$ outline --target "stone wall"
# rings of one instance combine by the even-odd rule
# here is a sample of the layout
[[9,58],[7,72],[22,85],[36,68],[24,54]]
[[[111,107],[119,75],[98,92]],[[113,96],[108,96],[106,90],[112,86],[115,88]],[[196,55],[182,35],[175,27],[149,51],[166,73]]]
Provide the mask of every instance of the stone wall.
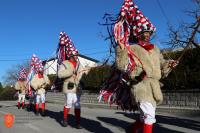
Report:
[[163,90],[162,93],[163,91],[164,100],[162,104],[162,105],[174,107],[181,107],[196,108],[200,108],[200,90]]
[[[164,101],[163,102],[160,106],[171,107],[191,108],[200,109],[200,90],[187,90],[189,91],[181,90],[170,90],[172,91],[167,90],[163,90]],[[81,103],[86,103],[97,104],[101,104],[99,103],[98,102],[98,98],[97,100],[98,94],[96,93],[89,93],[88,91],[84,91],[82,96],[81,97]],[[58,93],[48,92],[47,95],[47,101],[52,102],[57,102],[64,103],[64,96],[62,93]],[[103,104],[105,103],[100,103]]]

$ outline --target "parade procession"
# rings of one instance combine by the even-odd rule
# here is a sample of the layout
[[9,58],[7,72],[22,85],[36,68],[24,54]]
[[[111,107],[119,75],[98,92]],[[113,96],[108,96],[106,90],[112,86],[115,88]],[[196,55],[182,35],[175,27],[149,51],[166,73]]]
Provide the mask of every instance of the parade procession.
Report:
[[[156,1],[137,0],[99,1],[90,1],[88,5],[86,1],[84,6],[82,2],[71,2],[74,7],[67,2],[60,1],[58,5],[53,2],[43,2],[39,3],[29,2],[33,5],[24,2],[23,13],[20,11],[16,17],[22,20],[16,20],[16,25],[21,25],[17,21],[22,21],[27,19],[31,20],[30,26],[36,24],[32,31],[37,32],[34,37],[29,31],[27,27],[22,30],[27,37],[23,38],[26,43],[21,47],[19,43],[16,48],[10,48],[8,53],[14,54],[19,51],[25,58],[25,51],[28,59],[18,60],[0,60],[1,61],[16,61],[20,63],[8,71],[6,76],[3,77],[4,84],[0,86],[0,133],[7,133],[31,132],[29,133],[54,132],[62,133],[72,132],[77,133],[81,132],[110,133],[196,133],[200,131],[200,111],[199,68],[199,50],[200,46],[198,42],[200,30],[200,0],[188,1],[190,0],[172,2],[156,0]],[[187,23],[182,23],[183,28],[176,31],[174,27],[178,27],[171,18],[179,17],[184,18],[180,15],[176,15],[176,11],[184,5],[190,8],[189,4],[194,4],[196,10],[190,9],[187,13],[194,18],[191,26]],[[171,47],[164,45],[161,40],[165,37],[165,29],[168,23],[169,33],[168,43]],[[14,37],[13,33],[9,33],[9,37],[16,41],[21,35]],[[166,8],[171,2],[176,4],[171,4],[171,10]],[[33,12],[37,12],[38,16],[34,19]],[[94,19],[98,27],[91,23]],[[13,7],[13,10],[19,10],[19,7]],[[44,40],[48,40],[46,44],[42,44]],[[92,31],[98,30],[98,35]],[[40,45],[32,44],[37,41]],[[51,55],[45,54],[54,51]],[[169,17],[171,12],[174,17]],[[10,14],[15,14],[12,10]],[[26,27],[30,24],[26,22]]]

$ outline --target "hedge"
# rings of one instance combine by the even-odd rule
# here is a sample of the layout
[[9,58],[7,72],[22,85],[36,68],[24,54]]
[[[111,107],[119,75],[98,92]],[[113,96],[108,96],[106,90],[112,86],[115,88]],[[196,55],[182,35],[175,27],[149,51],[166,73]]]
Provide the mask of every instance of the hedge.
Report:
[[[200,84],[200,50],[198,49],[190,49],[185,52],[183,57],[181,59],[178,66],[171,72],[167,78],[160,80],[164,83],[165,87],[163,88],[168,89],[192,89],[199,88]],[[169,56],[174,59],[178,59],[182,53],[182,51],[176,51],[178,52],[173,52],[163,55],[167,58]]]
[[17,97],[14,97],[16,92],[16,90],[12,87],[6,86],[8,87],[6,87],[1,91],[0,96],[0,100],[17,100]]

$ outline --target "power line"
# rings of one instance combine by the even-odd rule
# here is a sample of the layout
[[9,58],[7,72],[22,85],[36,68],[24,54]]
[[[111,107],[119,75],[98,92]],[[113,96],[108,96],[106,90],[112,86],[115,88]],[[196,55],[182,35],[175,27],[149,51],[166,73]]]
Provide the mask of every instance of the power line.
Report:
[[170,21],[163,8],[159,0],[156,0],[157,3],[160,9],[162,14],[169,24]]
[[[0,54],[0,56],[25,56],[30,55],[31,57],[33,53],[22,53],[20,54]],[[40,55],[47,55],[47,53],[43,53],[41,54],[37,54]]]
[[103,54],[104,52],[104,54],[110,51],[100,51],[98,52],[97,52],[85,54],[83,55],[92,55]]
[[[13,56],[27,56],[28,55],[33,56],[31,55],[35,52],[31,53],[27,53],[13,54],[0,54],[0,57],[6,56],[10,56],[8,57]],[[89,51],[93,51],[100,48],[97,47],[96,48],[86,49],[85,48],[84,51],[91,50]],[[47,53],[36,53],[36,55],[47,55]],[[98,53],[103,51],[96,51],[98,52],[90,53],[88,54],[93,54]],[[56,52],[55,50],[53,54],[57,53]],[[83,50],[79,50],[82,51],[83,51]],[[80,52],[83,53],[85,52]],[[105,50],[104,52],[106,52]],[[48,52],[48,54],[49,54],[49,53]],[[52,54],[51,53],[51,55],[52,55]]]
[[0,62],[9,62],[22,61],[28,61],[30,59],[0,59]]
[[[0,62],[10,62],[23,61],[28,61],[31,59],[0,59]],[[106,50],[108,51],[100,51],[92,53],[82,54],[85,55],[91,55],[104,54],[108,53],[110,51]],[[45,60],[45,58],[42,59]],[[48,56],[48,58],[49,58],[49,57]]]

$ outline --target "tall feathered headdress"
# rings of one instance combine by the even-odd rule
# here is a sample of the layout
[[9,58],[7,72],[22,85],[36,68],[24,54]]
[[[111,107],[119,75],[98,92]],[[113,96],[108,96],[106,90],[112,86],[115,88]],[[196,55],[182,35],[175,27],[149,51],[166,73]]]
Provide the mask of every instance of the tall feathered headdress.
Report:
[[33,69],[35,72],[35,73],[42,72],[44,71],[44,67],[42,63],[42,60],[38,58],[34,53],[31,58],[30,64]]
[[136,37],[140,35],[141,33],[145,31],[149,31],[153,33],[154,31],[155,33],[156,29],[147,17],[144,16],[142,12],[141,12],[136,4],[131,0],[125,0],[121,8],[120,13],[114,27],[114,35],[115,39],[119,44],[119,42],[125,45],[129,45],[129,41],[130,35],[132,35]]
[[26,80],[27,76],[27,72],[25,68],[23,67],[22,67],[18,74],[18,80]]
[[60,64],[64,61],[68,59],[70,59],[70,57],[74,57],[75,60],[77,60],[78,51],[75,47],[72,41],[69,37],[65,32],[60,32],[59,43],[57,50],[57,54],[58,64]]

